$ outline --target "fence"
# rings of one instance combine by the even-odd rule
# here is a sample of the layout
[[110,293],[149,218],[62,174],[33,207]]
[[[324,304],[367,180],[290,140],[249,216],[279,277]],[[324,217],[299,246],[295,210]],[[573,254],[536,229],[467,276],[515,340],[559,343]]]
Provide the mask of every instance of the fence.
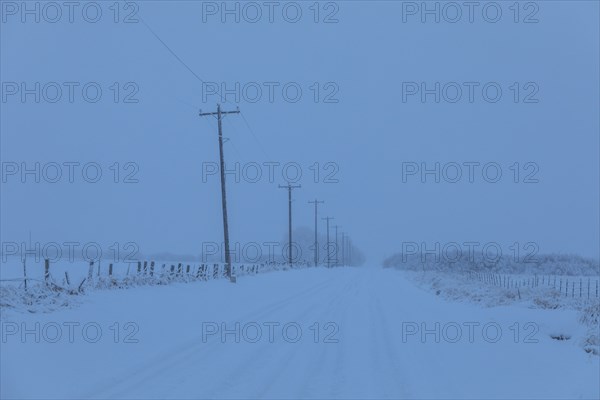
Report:
[[[112,262],[107,267],[103,268],[100,262],[89,262],[86,276],[71,276],[65,269],[64,275],[57,279],[52,273],[50,262],[46,258],[43,268],[43,274],[41,278],[31,278],[32,267],[28,267],[23,263],[23,278],[0,279],[0,282],[21,282],[23,289],[27,291],[29,282],[42,284],[51,290],[75,294],[82,293],[86,288],[93,287],[101,288],[112,287],[123,287],[135,285],[162,285],[177,282],[205,281],[226,278],[225,265],[216,263],[212,264],[202,263],[201,264],[176,262],[159,264],[154,261],[137,261],[127,263],[126,273],[122,274],[117,273],[115,266]],[[253,275],[273,271],[287,269],[289,264],[277,262],[266,262],[268,263],[232,265],[232,276]],[[304,263],[296,263],[293,268],[304,268],[311,265]]]
[[576,277],[549,275],[518,276],[502,274],[481,272],[468,272],[469,278],[487,284],[503,288],[509,289],[513,288],[517,289],[522,288],[551,288],[555,290],[562,296],[584,298],[599,298],[599,280],[591,277]]

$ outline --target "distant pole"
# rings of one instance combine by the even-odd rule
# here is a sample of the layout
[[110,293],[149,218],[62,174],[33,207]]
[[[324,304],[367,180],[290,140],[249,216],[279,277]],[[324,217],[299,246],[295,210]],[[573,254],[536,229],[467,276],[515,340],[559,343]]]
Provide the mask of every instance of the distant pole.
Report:
[[200,111],[199,116],[216,116],[218,121],[218,139],[219,143],[220,165],[221,190],[222,210],[224,235],[225,247],[225,273],[232,282],[232,275],[229,239],[228,219],[227,212],[226,194],[224,158],[222,127],[222,120],[224,115],[231,114],[236,114],[240,113],[239,109],[235,111],[221,111],[221,106],[217,104],[217,112],[201,113]]
[[289,264],[291,268],[293,263],[292,258],[292,189],[299,188],[302,186],[298,185],[292,186],[289,182],[287,186],[279,185],[279,188],[288,189],[288,242],[289,250],[288,248],[289,258]]
[[336,267],[339,266],[339,253],[338,234],[338,228],[340,227],[339,225],[335,225],[335,265]]
[[315,266],[318,266],[318,222],[318,204],[322,204],[325,202],[323,201],[318,201],[316,198],[314,201],[310,201],[307,203],[312,204],[314,204],[315,208],[314,219],[315,227],[314,231],[315,235],[314,250],[314,260]]
[[352,242],[349,238],[348,244],[349,262],[349,266],[352,266],[352,261],[353,263],[352,256]]
[[329,247],[330,245],[329,226],[329,222],[331,219],[335,219],[332,217],[324,217],[323,220],[326,220],[327,232],[327,243],[326,247],[327,255],[327,267],[330,268],[331,264]]
[[342,266],[345,266],[345,233],[342,232],[341,236],[342,238]]

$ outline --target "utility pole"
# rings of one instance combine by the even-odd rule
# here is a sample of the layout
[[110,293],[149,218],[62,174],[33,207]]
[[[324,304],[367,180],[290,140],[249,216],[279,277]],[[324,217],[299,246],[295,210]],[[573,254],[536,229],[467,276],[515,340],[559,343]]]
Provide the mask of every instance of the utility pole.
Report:
[[225,272],[228,278],[233,282],[230,252],[229,239],[228,219],[227,212],[226,194],[225,175],[223,143],[222,126],[222,120],[225,114],[236,114],[240,113],[239,108],[235,111],[222,111],[220,104],[217,104],[217,112],[202,113],[200,110],[199,116],[203,117],[206,116],[216,116],[218,123],[218,135],[220,159],[220,169],[221,191],[222,211],[225,248]]
[[288,191],[288,232],[289,260],[289,264],[291,268],[293,263],[292,258],[292,189],[299,188],[302,186],[298,185],[292,186],[289,182],[287,186],[279,185],[279,188],[287,189]]
[[348,243],[348,249],[349,257],[348,255],[349,261],[349,266],[352,266],[352,242],[349,238]]
[[326,220],[327,224],[327,243],[326,247],[327,255],[327,267],[329,268],[331,263],[330,258],[329,243],[330,245],[329,230],[329,222],[331,219],[335,219],[332,217],[324,217],[323,220]]
[[341,236],[342,238],[342,266],[346,266],[345,261],[345,233],[342,232]]
[[338,228],[342,226],[336,225],[335,226],[335,266],[338,267],[339,265],[339,254],[338,235]]
[[323,201],[318,201],[316,198],[314,201],[310,201],[307,203],[312,204],[314,204],[315,208],[314,220],[315,224],[315,232],[314,253],[314,257],[315,267],[318,266],[318,229],[318,222],[317,224],[318,219],[317,214],[318,216],[318,204],[322,204],[325,202]]

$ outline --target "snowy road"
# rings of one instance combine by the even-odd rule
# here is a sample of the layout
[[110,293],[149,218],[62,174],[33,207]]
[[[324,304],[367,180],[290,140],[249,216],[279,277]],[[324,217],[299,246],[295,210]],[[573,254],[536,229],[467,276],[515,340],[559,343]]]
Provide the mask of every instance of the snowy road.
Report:
[[[4,314],[2,322],[2,398],[377,398],[599,398],[599,357],[587,355],[576,342],[579,331],[575,312],[509,307],[485,308],[470,304],[450,303],[431,293],[418,289],[397,271],[374,269],[308,269],[239,278],[237,286],[221,281],[98,292],[86,296],[81,306],[43,315]],[[572,340],[559,341],[549,338],[554,332],[573,335]],[[33,333],[20,337],[24,327],[35,332],[35,322],[39,322],[39,338]],[[62,329],[60,340],[55,339],[57,329]],[[96,327],[102,328],[102,336],[96,335]],[[223,337],[222,327],[229,330]],[[81,329],[87,323],[93,328]]]

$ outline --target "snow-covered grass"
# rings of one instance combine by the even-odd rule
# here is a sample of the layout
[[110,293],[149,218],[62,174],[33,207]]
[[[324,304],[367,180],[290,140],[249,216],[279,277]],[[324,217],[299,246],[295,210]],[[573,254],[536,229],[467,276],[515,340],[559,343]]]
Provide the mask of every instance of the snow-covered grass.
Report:
[[34,313],[45,312],[51,312],[59,308],[73,306],[79,304],[80,300],[76,292],[55,289],[38,282],[30,281],[27,291],[22,287],[11,285],[6,285],[0,286],[0,309],[3,313],[7,309],[11,309]]
[[600,273],[600,265],[599,261],[575,255],[563,254],[538,254],[534,256],[517,258],[510,255],[502,255],[497,259],[475,252],[471,254],[465,252],[460,254],[451,252],[447,254],[441,252],[437,254],[406,254],[398,253],[386,259],[382,265],[386,268],[395,268],[403,270],[422,271],[467,272],[532,275],[594,276],[598,277]]
[[[513,287],[505,287],[501,278],[498,285],[491,283],[486,283],[473,274],[436,271],[400,271],[400,273],[415,283],[419,287],[445,299],[453,301],[475,303],[485,307],[512,306],[550,310],[572,310],[578,312],[580,316],[579,321],[586,327],[587,332],[581,339],[579,343],[585,351],[596,355],[600,354],[599,331],[598,315],[600,311],[600,299],[593,297],[589,298],[576,296],[572,298],[570,290],[568,296],[551,286],[538,285]],[[534,276],[522,275],[510,275],[514,281],[525,282],[534,280]],[[550,282],[553,286],[553,278]]]
[[[154,265],[150,262],[143,262],[104,264],[97,263],[91,266],[87,263],[79,262],[52,264],[49,269],[49,275],[46,280],[43,262],[29,260],[27,267],[27,279],[23,279],[23,267],[16,264],[5,265],[2,271],[0,283],[0,309],[12,309],[22,312],[37,313],[54,311],[58,308],[80,304],[80,297],[91,291],[99,290],[124,289],[140,286],[153,286],[211,280],[225,278],[225,269],[223,264],[191,264],[175,262],[164,262]],[[233,273],[236,277],[289,269],[288,264],[274,263],[246,265],[233,265]],[[296,268],[303,268],[307,265],[296,265]]]
[[600,273],[600,265],[597,260],[588,259],[576,255],[554,254],[538,255],[526,260],[522,259],[518,260],[508,255],[503,255],[493,262],[479,254],[462,254],[454,253],[436,257],[430,254],[404,254],[398,253],[384,261],[384,267],[398,269],[419,286],[449,300],[456,301],[467,301],[487,307],[514,305],[522,307],[555,310],[574,310],[580,314],[580,321],[587,328],[587,333],[580,344],[588,353],[600,354],[598,314],[600,303],[599,291]]

